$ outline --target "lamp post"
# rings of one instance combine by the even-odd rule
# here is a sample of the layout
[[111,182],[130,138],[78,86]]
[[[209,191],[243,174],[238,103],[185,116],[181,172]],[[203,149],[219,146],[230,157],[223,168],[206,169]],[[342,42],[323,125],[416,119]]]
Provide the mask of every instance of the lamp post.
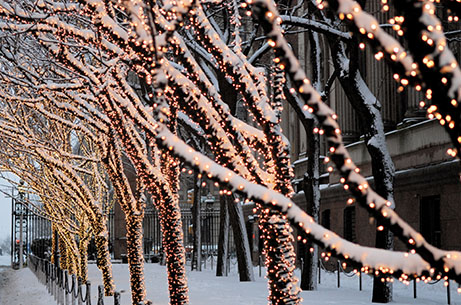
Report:
[[24,240],[23,236],[24,216],[24,212],[27,212],[27,209],[24,208],[24,201],[23,203],[25,192],[24,181],[21,180],[19,183],[18,190],[18,195],[19,205],[17,205],[19,212],[19,252],[18,256],[19,260],[19,269],[22,269],[24,264]]
[[[12,191],[12,224],[11,228],[12,232],[12,254],[11,261],[12,267],[16,267],[22,269],[24,265],[24,249],[25,239],[27,243],[27,235],[24,237],[27,233],[28,225],[27,220],[28,209],[24,202],[26,192],[26,188],[22,179],[17,187],[18,193],[16,197],[14,193],[14,188]],[[15,261],[15,255],[18,258]]]
[[204,201],[205,203],[205,211],[206,215],[205,226],[205,233],[207,245],[207,255],[209,255],[210,249],[210,243],[214,248],[213,237],[213,222],[212,224],[213,219],[212,217],[213,205],[215,200],[214,196],[210,193],[209,192]]

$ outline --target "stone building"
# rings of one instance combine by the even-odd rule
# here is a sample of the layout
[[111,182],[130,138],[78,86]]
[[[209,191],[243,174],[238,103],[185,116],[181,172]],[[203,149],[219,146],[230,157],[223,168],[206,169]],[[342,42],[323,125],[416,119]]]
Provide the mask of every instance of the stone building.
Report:
[[[386,133],[387,145],[395,166],[395,176],[394,195],[397,213],[412,226],[421,232],[426,239],[435,246],[450,250],[461,250],[461,240],[457,234],[461,229],[461,212],[457,207],[461,199],[460,167],[458,162],[445,153],[450,146],[449,137],[437,121],[426,118],[424,109],[419,108],[421,96],[410,88],[400,92],[389,67],[383,62],[378,62],[367,46],[360,56],[360,71],[368,86],[382,105],[381,112]],[[330,174],[321,168],[321,199],[319,219],[321,224],[350,240],[366,246],[374,246],[376,229],[375,222],[363,208],[345,204],[350,196],[339,182],[339,176],[334,173]],[[350,104],[339,82],[336,80],[333,84],[327,103],[335,110],[353,161],[359,166],[363,175],[373,184],[370,158],[362,138],[362,128],[360,120]],[[282,119],[284,132],[292,144],[292,157],[296,178],[295,183],[301,183],[307,167],[306,134],[293,109],[287,104],[286,110]],[[299,35],[298,40],[293,43],[301,61],[309,74],[312,63],[309,55],[310,45],[307,36]],[[329,52],[328,44],[323,36],[319,36],[324,58],[322,66],[325,83],[334,70]],[[378,1],[367,1],[366,11],[378,12],[380,5]],[[295,202],[305,208],[307,202],[301,191],[294,198]],[[459,55],[459,45],[455,43],[450,45],[454,53]],[[396,240],[396,249],[403,249],[403,244]],[[380,15],[382,23],[386,23],[386,15]],[[325,155],[325,150],[322,144],[321,155]]]

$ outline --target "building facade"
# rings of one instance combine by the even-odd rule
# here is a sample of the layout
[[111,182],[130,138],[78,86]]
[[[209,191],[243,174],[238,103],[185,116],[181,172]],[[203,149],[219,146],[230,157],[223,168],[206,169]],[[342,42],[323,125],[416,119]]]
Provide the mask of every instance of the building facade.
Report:
[[[436,120],[431,120],[426,117],[426,108],[420,108],[421,94],[410,88],[398,91],[398,84],[393,79],[393,73],[385,62],[380,62],[375,59],[370,49],[366,47],[359,55],[359,66],[361,74],[369,88],[381,105],[381,111],[388,149],[395,166],[394,196],[397,213],[424,236],[431,244],[449,250],[461,250],[461,240],[456,232],[461,231],[461,211],[456,208],[461,200],[460,164],[446,153],[451,146],[448,136]],[[330,174],[321,167],[321,198],[319,218],[320,223],[347,239],[365,246],[375,246],[376,223],[363,208],[354,205],[346,205],[350,195],[339,182],[339,176],[334,172]],[[360,119],[353,109],[339,81],[335,80],[326,101],[337,114],[348,150],[364,176],[374,185],[371,169],[371,160],[363,140],[363,127]],[[292,160],[296,176],[295,183],[300,184],[307,169],[307,136],[294,110],[287,104],[283,119],[283,129],[292,144]],[[310,67],[315,64],[310,57],[310,41],[307,35],[300,35],[294,44],[307,73],[311,71]],[[321,83],[325,84],[334,71],[328,42],[323,36],[319,36],[322,53],[322,68],[323,78]],[[365,10],[375,12],[380,10],[380,1],[367,1]],[[302,207],[306,208],[306,201],[303,192],[294,195],[294,201]],[[459,60],[459,44],[453,42],[450,47]],[[378,18],[385,26],[388,17],[385,13],[379,13]],[[401,250],[405,249],[402,243],[396,240],[395,248]],[[325,147],[321,143],[321,155],[326,156]],[[299,192],[303,187],[296,187]]]

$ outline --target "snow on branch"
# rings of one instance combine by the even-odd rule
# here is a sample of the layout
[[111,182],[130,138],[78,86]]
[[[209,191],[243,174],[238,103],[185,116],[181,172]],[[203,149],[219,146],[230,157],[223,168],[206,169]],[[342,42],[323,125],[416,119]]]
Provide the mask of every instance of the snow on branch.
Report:
[[[346,21],[361,39],[370,43],[376,52],[375,57],[378,60],[385,56],[389,61],[396,71],[402,75],[402,79],[397,79],[402,85],[406,86],[410,82],[417,82],[418,70],[418,66],[414,64],[413,58],[406,52],[404,47],[394,38],[383,30],[380,26],[379,22],[371,15],[363,10],[359,3],[353,0],[327,0],[329,7],[338,14],[340,19]],[[321,0],[318,6],[323,9],[324,5]],[[362,43],[361,48],[365,47]]]
[[292,25],[310,29],[318,32],[323,34],[330,35],[334,37],[339,37],[342,39],[347,40],[351,39],[351,35],[349,33],[341,31],[335,28],[331,25],[320,22],[307,18],[300,17],[289,15],[281,15],[280,17],[284,24]]
[[461,15],[461,4],[459,0],[431,0],[431,2],[443,5],[443,7],[447,8],[448,18],[447,18],[449,22],[454,22],[452,21],[458,22]]
[[294,54],[282,34],[280,25],[281,21],[272,1],[268,0],[257,0],[252,3],[252,11],[270,38],[269,44],[274,48],[280,67],[286,70],[293,83],[294,88],[304,100],[307,108],[312,108],[314,114],[324,129],[328,144],[331,159],[335,164],[342,176],[341,181],[345,189],[350,191],[354,196],[359,204],[365,207],[374,217],[379,219],[389,226],[393,233],[401,239],[408,247],[421,255],[436,271],[461,283],[461,254],[457,252],[445,251],[435,248],[426,241],[421,234],[412,228],[391,209],[391,204],[372,190],[365,178],[358,173],[358,169],[352,161],[342,141],[341,131],[336,121],[337,115],[326,105],[321,100],[320,95],[311,85]]
[[[194,104],[202,110],[203,114],[191,112],[190,109],[186,109],[190,116],[195,116],[195,121],[201,121],[202,128],[206,128],[212,121],[204,118],[211,116],[218,123],[215,127],[211,126],[217,133],[221,128],[232,137],[236,139],[232,144],[240,157],[256,171],[255,176],[259,176],[262,181],[267,181],[265,173],[260,169],[258,164],[250,150],[247,143],[256,148],[263,146],[263,143],[267,143],[264,133],[246,123],[235,118],[230,112],[229,106],[223,102],[220,95],[190,52],[188,48],[179,35],[174,34],[170,40],[172,44],[176,49],[179,58],[189,73],[190,82],[185,76],[179,74],[179,71],[169,70],[177,76],[171,76],[170,82],[178,88],[185,87],[178,84],[178,80],[182,80],[190,88],[185,92],[201,92],[202,96],[194,97],[195,95],[188,94],[189,103],[196,100],[198,101]],[[227,138],[227,135],[223,136],[218,136],[218,141]],[[192,105],[185,105],[189,108]],[[184,98],[179,99],[181,102]],[[191,83],[194,82],[196,86]]]
[[351,263],[363,266],[365,271],[378,271],[388,275],[400,277],[403,281],[410,275],[421,275],[432,276],[434,272],[429,264],[418,255],[364,247],[352,243],[341,238],[335,233],[324,228],[315,222],[312,217],[308,215],[289,199],[277,192],[257,184],[248,181],[232,171],[221,166],[202,154],[196,151],[174,135],[161,123],[155,123],[149,130],[154,133],[159,145],[174,152],[179,157],[208,177],[230,187],[235,191],[241,193],[246,197],[262,204],[267,208],[273,208],[282,211],[294,226],[302,232],[333,253]]
[[245,96],[259,124],[263,126],[270,122],[277,123],[277,118],[270,105],[266,94],[260,95],[261,92],[254,82],[256,76],[247,70],[245,64],[240,57],[235,54],[220,38],[218,34],[212,27],[201,8],[197,8],[195,18],[191,20],[202,37],[204,37],[204,41],[209,47],[209,51],[220,63],[225,72],[232,77],[234,86],[241,90]]
[[[212,136],[213,140],[211,142],[213,143],[212,150],[215,151],[217,156],[224,159],[226,164],[231,165],[237,171],[246,177],[251,177],[247,169],[235,148],[228,137],[228,136],[219,123],[216,118],[221,119],[215,108],[210,105],[209,101],[197,92],[200,92],[190,80],[182,75],[170,65],[166,64],[172,87],[177,89],[175,91],[180,90],[179,95],[178,102],[182,111],[187,111],[190,116],[194,113],[194,121],[197,121],[206,132],[208,136]],[[191,107],[192,107],[195,111],[191,111]]]
[[[379,60],[384,56],[395,72],[394,77],[401,85],[401,91],[408,84],[415,85],[416,90],[425,89],[426,99],[433,105],[428,108],[429,118],[436,117],[449,135],[454,147],[447,152],[455,158],[461,150],[461,112],[457,106],[461,101],[461,71],[455,58],[447,46],[447,42],[440,22],[435,15],[436,8],[431,1],[413,1],[405,2],[393,1],[397,11],[403,15],[390,20],[399,36],[405,36],[409,42],[408,46],[412,56],[407,53],[399,43],[382,29],[376,19],[364,11],[358,3],[352,0],[329,0],[328,4],[339,15],[340,19],[347,21],[354,31],[378,50],[374,57]],[[385,3],[384,7],[387,11],[390,7]]]

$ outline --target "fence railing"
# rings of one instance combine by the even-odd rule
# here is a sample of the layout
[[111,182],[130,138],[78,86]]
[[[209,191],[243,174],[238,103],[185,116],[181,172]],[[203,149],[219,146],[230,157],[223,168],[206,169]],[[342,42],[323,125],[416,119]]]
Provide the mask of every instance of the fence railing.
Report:
[[[357,275],[358,281],[359,290],[362,291],[362,279],[363,275],[360,270],[347,272],[343,267],[339,259],[336,264],[336,269],[332,268],[327,268],[323,263],[322,259],[319,259],[318,264],[318,283],[321,284],[321,278],[322,270],[329,273],[336,273],[337,277],[337,287],[340,288],[341,286],[341,275],[351,278]],[[448,280],[444,282],[444,285],[447,289],[447,304],[449,305],[451,304],[450,281]],[[416,300],[417,296],[417,282],[419,282],[419,279],[413,279],[413,296]],[[433,285],[439,282],[442,279],[437,279],[439,280],[427,281],[423,282],[426,284]]]
[[[202,209],[201,212],[201,245],[203,254],[212,255],[216,255],[219,241],[219,226],[220,218],[219,211],[214,210]],[[159,214],[157,210],[145,211],[143,227],[144,233],[143,247],[146,259],[147,259],[154,255],[158,255],[163,251],[161,230]],[[181,212],[181,217],[183,233],[183,242],[187,252],[191,251],[193,247],[194,236],[193,225],[193,218],[192,211],[184,208]],[[229,251],[231,252],[235,251],[232,229],[229,232]]]
[[[67,270],[63,270],[49,261],[30,254],[29,257],[29,267],[43,285],[45,285],[48,291],[54,298],[58,305],[91,305],[91,284],[89,280],[83,283],[82,279],[73,275],[69,275]],[[98,287],[98,294],[97,305],[104,305],[104,287],[100,284]],[[115,292],[113,297],[114,299],[113,305],[120,305],[121,296],[119,292]]]

